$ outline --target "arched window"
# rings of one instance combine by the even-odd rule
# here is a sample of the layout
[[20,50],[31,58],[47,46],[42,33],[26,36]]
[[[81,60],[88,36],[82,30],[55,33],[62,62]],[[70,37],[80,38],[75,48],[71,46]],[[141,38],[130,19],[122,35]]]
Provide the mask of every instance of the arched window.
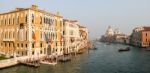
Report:
[[24,28],[24,24],[22,23],[20,24],[19,35],[19,40],[23,41],[25,36],[24,35],[24,30],[25,32]]
[[34,14],[32,14],[32,23],[34,23]]
[[28,18],[26,14],[25,21],[27,24],[27,18]]

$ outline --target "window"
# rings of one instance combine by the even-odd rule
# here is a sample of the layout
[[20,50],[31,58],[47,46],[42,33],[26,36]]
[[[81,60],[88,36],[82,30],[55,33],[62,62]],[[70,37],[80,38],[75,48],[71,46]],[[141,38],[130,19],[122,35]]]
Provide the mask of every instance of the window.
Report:
[[27,43],[26,45],[26,49],[28,47]]
[[9,46],[10,48],[10,44],[9,42]]
[[9,32],[9,40],[11,37],[11,32]]
[[40,16],[40,24],[42,24],[42,16]]
[[13,39],[15,36],[15,32],[13,32]]
[[41,49],[40,54],[42,54],[42,50]]
[[25,22],[27,23],[27,18],[28,18],[26,14]]
[[57,42],[56,45],[57,47]]
[[19,25],[19,17],[18,15],[17,22]]
[[1,20],[1,26],[3,24],[3,20]]
[[13,17],[13,23],[11,24],[15,25],[14,24],[15,19]]
[[146,43],[148,41],[146,37]]
[[22,22],[20,25],[20,29],[24,29],[24,24]]
[[32,43],[32,48],[34,48],[34,43]]
[[5,20],[5,27],[6,25],[6,18]]
[[57,27],[57,20],[55,20],[55,23]]
[[32,23],[34,23],[34,15],[32,13]]
[[60,21],[60,27],[62,27],[62,21]]
[[22,49],[23,47],[23,42],[21,45]]
[[44,25],[46,21],[45,17],[44,16]]
[[10,25],[10,17],[9,20],[8,25]]
[[32,55],[34,55],[34,51],[32,51]]
[[48,20],[49,22],[49,26],[50,24],[50,19]]
[[46,18],[46,24],[48,24],[48,18]]
[[3,43],[1,43],[1,46],[3,46]]
[[22,51],[22,55],[23,57],[23,53]]
[[12,43],[13,49],[15,45],[13,44],[15,43]]
[[17,45],[19,48],[19,43]]
[[42,32],[40,32],[40,36],[42,40]]
[[147,38],[147,34],[146,32],[146,36]]
[[63,35],[65,35],[65,31],[63,31]]
[[26,31],[26,40],[28,40],[28,31]]
[[42,47],[42,42],[40,45],[41,49]]
[[5,48],[7,45],[7,43],[5,43]]
[[5,34],[5,40],[7,38],[6,35],[6,31]]

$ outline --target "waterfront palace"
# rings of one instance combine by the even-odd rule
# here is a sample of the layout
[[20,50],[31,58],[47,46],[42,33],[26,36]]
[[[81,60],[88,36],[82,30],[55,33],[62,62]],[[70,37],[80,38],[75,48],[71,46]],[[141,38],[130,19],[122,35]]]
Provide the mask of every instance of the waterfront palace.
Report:
[[137,27],[133,29],[133,32],[132,32],[130,41],[131,45],[135,46],[140,47],[146,48],[150,46],[150,27],[146,26],[140,26],[142,27]]
[[79,51],[79,50],[84,48],[87,46],[88,40],[88,31],[86,27],[81,26],[79,22],[77,20],[73,20],[65,19],[58,12],[55,14],[48,12],[44,10],[40,10],[37,5],[33,5],[29,8],[17,8],[14,10],[9,12],[3,13],[0,14],[0,54],[4,54],[5,55],[8,57],[13,57],[30,56],[49,55],[61,56],[61,55]]

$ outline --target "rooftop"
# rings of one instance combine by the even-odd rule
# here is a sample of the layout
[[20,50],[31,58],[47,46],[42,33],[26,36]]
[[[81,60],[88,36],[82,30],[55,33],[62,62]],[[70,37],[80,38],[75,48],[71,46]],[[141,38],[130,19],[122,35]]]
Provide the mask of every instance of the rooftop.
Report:
[[150,27],[142,27],[145,29],[142,31],[150,31]]
[[38,10],[38,6],[37,5],[33,5],[29,8],[17,8],[14,10],[8,12],[2,13],[0,13],[0,15],[2,15],[16,12],[27,10],[32,10],[36,11],[47,14],[54,16],[61,17],[61,18],[63,17],[59,15],[59,12],[56,13],[58,14],[51,13],[47,11],[39,9]]

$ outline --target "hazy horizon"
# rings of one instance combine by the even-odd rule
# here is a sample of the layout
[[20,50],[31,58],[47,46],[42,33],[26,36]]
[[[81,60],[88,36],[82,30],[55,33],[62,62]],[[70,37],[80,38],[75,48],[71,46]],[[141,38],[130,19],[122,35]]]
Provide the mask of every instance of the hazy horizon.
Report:
[[16,8],[17,7],[29,7],[32,5],[38,5],[40,9],[43,9],[50,12],[55,13],[58,11],[59,11],[61,15],[68,19],[74,19],[79,20],[82,25],[86,26],[89,30],[90,34],[89,33],[90,38],[95,38],[99,37],[103,34],[104,34],[108,26],[110,25],[115,28],[119,28],[122,32],[129,35],[132,31],[133,28],[139,26],[149,26],[150,24],[150,0],[81,0],[62,0],[64,1],[56,0],[2,0],[4,1],[0,1],[0,13],[5,12],[7,12]]

